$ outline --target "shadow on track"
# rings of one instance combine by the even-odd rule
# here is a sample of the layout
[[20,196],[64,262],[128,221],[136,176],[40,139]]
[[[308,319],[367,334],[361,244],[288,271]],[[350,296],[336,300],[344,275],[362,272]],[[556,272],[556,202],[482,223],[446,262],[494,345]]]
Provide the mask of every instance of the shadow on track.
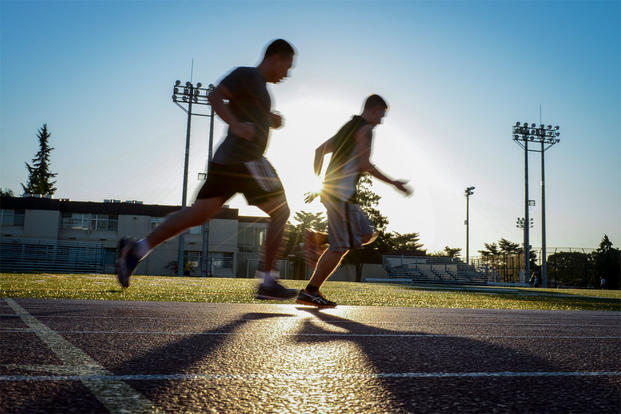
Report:
[[[619,412],[621,401],[619,378],[602,377],[516,376],[495,377],[484,373],[521,372],[558,372],[589,371],[574,367],[570,363],[555,365],[533,354],[515,349],[525,342],[516,339],[496,340],[492,343],[465,337],[445,335],[427,335],[423,332],[395,331],[371,326],[314,309],[299,307],[321,321],[347,331],[342,335],[336,335],[320,326],[311,318],[302,323],[296,341],[300,343],[322,343],[347,340],[357,345],[372,365],[383,388],[393,397],[387,410],[394,412]],[[458,373],[452,377],[437,375],[430,377],[418,376],[417,373]],[[483,373],[481,376],[459,376],[460,373]],[[591,349],[581,349],[587,354],[599,351]],[[605,352],[614,352],[615,345]],[[614,360],[614,356],[608,355],[608,360]]]

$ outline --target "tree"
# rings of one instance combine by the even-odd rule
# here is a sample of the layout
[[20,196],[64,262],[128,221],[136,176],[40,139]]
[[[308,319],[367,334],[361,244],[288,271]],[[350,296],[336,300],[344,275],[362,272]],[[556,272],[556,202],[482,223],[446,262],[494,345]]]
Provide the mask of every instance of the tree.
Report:
[[409,233],[403,234],[396,232],[388,234],[391,245],[391,253],[413,256],[418,256],[425,255],[426,251],[422,249],[423,245],[419,240],[419,233]]
[[285,233],[287,236],[287,241],[285,249],[285,255],[294,254],[296,250],[296,246],[303,241],[303,236],[306,229],[317,231],[326,232],[327,230],[327,221],[323,213],[312,213],[304,211],[296,212],[293,218],[298,224],[292,224],[291,221],[288,221],[285,228]]
[[618,289],[621,284],[621,250],[614,248],[612,243],[606,234],[605,234],[598,248],[591,254],[594,270],[593,276],[590,281],[590,284],[594,286],[599,286],[599,280],[603,277],[606,281],[606,287],[614,289]]
[[462,249],[460,248],[452,248],[448,246],[445,246],[444,250],[432,253],[431,256],[443,257],[458,258],[460,255]]
[[7,189],[0,188],[0,197],[5,197],[3,196],[10,197],[14,197],[14,192],[10,189],[7,188]]
[[28,171],[28,180],[27,185],[22,185],[25,194],[35,195],[50,196],[58,189],[54,187],[55,181],[50,181],[58,174],[51,173],[49,169],[50,161],[50,153],[54,148],[50,147],[48,141],[51,136],[47,129],[47,124],[43,124],[37,135],[39,142],[39,149],[32,161],[32,165],[26,162],[26,166]]
[[[524,257],[524,252],[522,247],[518,243],[514,243],[502,237],[497,243],[484,243],[485,249],[479,250],[482,262],[488,265],[493,269],[499,272],[503,277],[503,281],[508,282],[513,282],[519,280],[519,273],[524,271],[523,261]],[[536,253],[531,249],[529,260],[530,267],[533,272],[538,272],[540,267],[536,265]],[[531,276],[525,276],[528,278]]]
[[589,269],[592,268],[590,255],[582,252],[558,252],[548,256],[548,274],[554,278],[556,285],[580,287],[585,287],[590,284],[589,280],[591,279]]

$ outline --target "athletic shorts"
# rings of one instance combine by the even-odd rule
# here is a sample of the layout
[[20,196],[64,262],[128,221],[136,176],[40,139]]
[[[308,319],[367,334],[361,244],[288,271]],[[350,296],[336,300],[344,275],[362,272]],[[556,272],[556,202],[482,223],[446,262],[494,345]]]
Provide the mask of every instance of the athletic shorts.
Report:
[[284,190],[281,182],[276,172],[270,163],[264,157],[258,160],[244,163],[232,164],[220,164],[212,162],[210,164],[207,179],[197,195],[197,199],[205,199],[218,197],[222,197],[226,201],[237,193],[242,193],[250,205],[259,205],[265,202],[278,197],[284,197]]
[[331,197],[327,197],[323,196],[321,200],[327,209],[328,225],[328,235],[329,249],[338,252],[361,248],[363,237],[368,237],[374,234],[375,231],[366,214],[363,212],[358,204],[347,202]]

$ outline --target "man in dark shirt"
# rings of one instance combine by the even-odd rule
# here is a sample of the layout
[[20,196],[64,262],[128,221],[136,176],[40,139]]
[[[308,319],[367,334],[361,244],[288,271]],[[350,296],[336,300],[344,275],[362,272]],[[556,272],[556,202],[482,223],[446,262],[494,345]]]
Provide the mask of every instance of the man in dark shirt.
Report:
[[285,225],[290,213],[282,185],[274,169],[263,155],[267,145],[270,128],[279,128],[282,124],[281,116],[271,111],[271,99],[266,86],[267,82],[278,83],[286,77],[293,63],[294,49],[287,41],[278,38],[267,47],[262,62],[256,67],[238,67],[227,75],[209,96],[209,101],[217,115],[229,126],[227,135],[218,148],[210,165],[207,179],[197,196],[195,203],[189,208],[175,212],[138,243],[124,238],[119,242],[119,256],[117,262],[117,277],[122,287],[128,287],[130,277],[138,264],[153,248],[191,227],[200,225],[214,216],[228,199],[237,193],[242,193],[250,204],[258,207],[271,216],[264,248],[260,275],[264,278],[258,289],[257,298],[264,299],[293,298],[297,292],[293,289],[287,289],[278,283],[276,274],[273,269],[282,240]]

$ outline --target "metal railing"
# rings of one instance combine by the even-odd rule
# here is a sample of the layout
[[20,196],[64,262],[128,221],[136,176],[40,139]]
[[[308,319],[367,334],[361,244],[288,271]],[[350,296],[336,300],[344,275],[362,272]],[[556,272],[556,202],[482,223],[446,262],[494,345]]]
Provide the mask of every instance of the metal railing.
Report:
[[0,239],[0,272],[53,272],[76,273],[103,273],[105,253],[102,243],[94,242],[81,242],[50,240],[4,238]]

